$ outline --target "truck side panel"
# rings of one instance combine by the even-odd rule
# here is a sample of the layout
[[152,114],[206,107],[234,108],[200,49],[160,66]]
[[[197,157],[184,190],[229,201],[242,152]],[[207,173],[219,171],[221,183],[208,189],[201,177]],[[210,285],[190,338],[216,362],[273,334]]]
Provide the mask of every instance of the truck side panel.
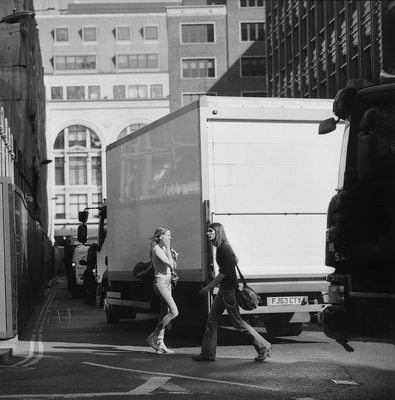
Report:
[[174,119],[162,119],[160,124],[139,131],[136,136],[131,136],[129,140],[121,141],[119,145],[110,146],[107,152],[108,184],[108,229],[107,233],[108,247],[108,271],[109,280],[126,281],[134,281],[132,270],[136,262],[149,260],[150,238],[158,226],[170,226],[172,233],[172,245],[180,254],[178,269],[181,279],[187,277],[189,281],[203,281],[201,233],[201,212],[200,160],[198,110],[194,108]]

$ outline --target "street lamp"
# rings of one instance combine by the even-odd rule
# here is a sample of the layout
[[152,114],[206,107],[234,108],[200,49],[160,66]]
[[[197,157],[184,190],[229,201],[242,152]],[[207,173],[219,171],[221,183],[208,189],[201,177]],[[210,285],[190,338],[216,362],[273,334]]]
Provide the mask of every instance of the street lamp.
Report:
[[30,19],[34,18],[35,14],[33,11],[26,10],[22,10],[20,11],[16,11],[4,17],[0,20],[0,24],[3,23],[12,24],[22,22],[26,20],[30,20]]

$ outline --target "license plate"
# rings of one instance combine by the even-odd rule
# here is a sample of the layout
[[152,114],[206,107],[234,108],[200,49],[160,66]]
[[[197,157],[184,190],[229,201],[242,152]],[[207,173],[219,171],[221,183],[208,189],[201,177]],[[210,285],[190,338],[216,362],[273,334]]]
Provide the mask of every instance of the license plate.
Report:
[[270,306],[293,305],[300,305],[303,303],[307,303],[308,301],[308,297],[306,296],[291,296],[287,297],[268,297],[267,300],[267,305]]

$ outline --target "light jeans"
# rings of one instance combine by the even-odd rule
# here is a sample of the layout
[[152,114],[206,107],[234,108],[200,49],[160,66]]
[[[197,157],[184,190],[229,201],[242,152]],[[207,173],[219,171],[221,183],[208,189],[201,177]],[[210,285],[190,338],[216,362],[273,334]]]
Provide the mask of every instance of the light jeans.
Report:
[[176,304],[172,296],[171,279],[171,274],[161,275],[154,277],[153,285],[153,289],[155,293],[160,299],[160,312],[159,321],[156,330],[159,339],[163,339],[166,325],[173,319],[178,316],[178,309]]
[[225,309],[227,310],[232,326],[238,331],[248,336],[257,352],[270,346],[270,343],[267,341],[254,329],[245,321],[241,317],[239,311],[239,307],[236,300],[234,289],[222,289],[220,288],[213,302],[207,322],[201,350],[201,356],[211,359],[216,359],[217,337],[217,332],[220,320],[221,317]]

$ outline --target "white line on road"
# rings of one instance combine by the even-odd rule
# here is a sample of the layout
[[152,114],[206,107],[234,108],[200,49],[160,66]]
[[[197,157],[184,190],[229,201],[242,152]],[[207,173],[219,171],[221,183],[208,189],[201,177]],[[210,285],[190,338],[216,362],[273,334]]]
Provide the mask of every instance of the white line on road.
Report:
[[[150,394],[155,390],[163,386],[163,389],[169,391],[165,386],[166,384],[171,378],[170,376],[166,377],[158,376],[151,378],[140,386],[127,392],[114,392],[92,393],[65,393],[43,394],[24,394],[4,395],[0,395],[0,399],[11,399],[15,398],[17,399],[26,398],[31,399],[35,398],[42,399],[52,399],[61,398],[70,399],[81,398],[104,397],[126,396],[135,395],[146,395]],[[183,394],[191,394],[191,393],[176,385],[171,385],[170,388],[172,393]]]
[[[27,367],[31,365],[35,364],[41,360],[44,354],[44,348],[42,340],[42,334],[44,325],[49,308],[53,300],[54,296],[54,291],[52,291],[49,296],[45,304],[41,310],[39,317],[34,327],[32,336],[30,341],[29,348],[29,353],[25,359],[15,364],[11,365],[11,367],[21,366],[22,367]],[[36,342],[38,347],[38,353],[35,358],[35,346]]]
[[129,394],[138,395],[143,394],[147,394],[152,392],[166,383],[167,381],[171,379],[171,377],[165,377],[157,376],[159,377],[154,377],[148,380],[147,382],[140,386],[130,391]]
[[208,382],[216,383],[220,383],[228,385],[238,386],[252,388],[267,390],[272,391],[278,391],[281,389],[264,386],[253,385],[242,383],[223,380],[219,380],[199,377],[184,375],[164,373],[152,371],[140,370],[131,369],[127,368],[117,367],[106,365],[89,362],[82,362],[88,365],[95,366],[103,368],[119,370],[124,371],[162,376],[180,378]]

